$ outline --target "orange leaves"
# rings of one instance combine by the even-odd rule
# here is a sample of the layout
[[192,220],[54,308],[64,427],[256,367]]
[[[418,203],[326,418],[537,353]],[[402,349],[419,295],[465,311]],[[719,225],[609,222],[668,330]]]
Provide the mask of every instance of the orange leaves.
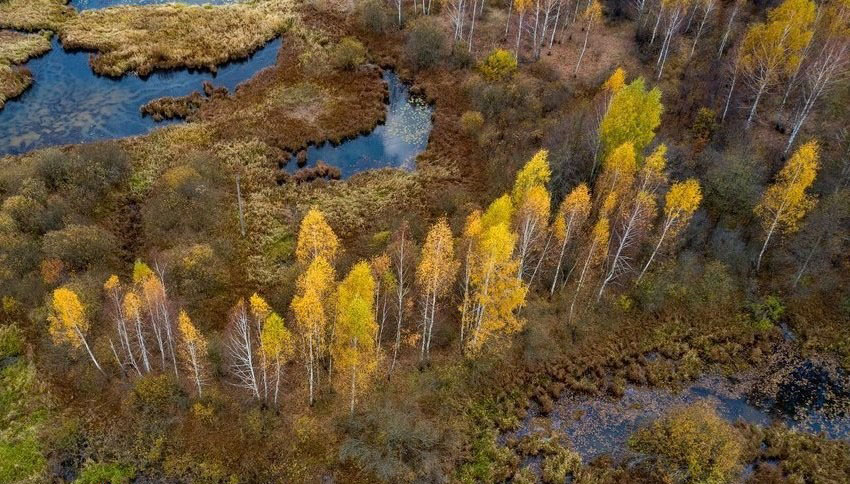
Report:
[[78,348],[82,343],[81,335],[87,332],[89,327],[89,322],[85,314],[85,308],[76,293],[70,289],[62,287],[53,291],[50,309],[49,322],[49,332],[55,344],[69,343],[73,348]]

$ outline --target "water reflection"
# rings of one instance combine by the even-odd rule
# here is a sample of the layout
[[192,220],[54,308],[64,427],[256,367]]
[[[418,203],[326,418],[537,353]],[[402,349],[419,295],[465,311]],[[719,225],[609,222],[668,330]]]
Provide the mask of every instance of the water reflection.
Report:
[[[359,136],[335,146],[330,143],[308,147],[307,152],[307,165],[311,166],[321,161],[340,169],[342,178],[346,178],[360,171],[388,167],[397,167],[408,171],[415,169],[415,157],[426,148],[431,129],[431,121],[432,107],[419,98],[410,96],[408,88],[393,71],[384,71],[383,78],[388,85],[389,93],[389,104],[385,123],[378,126],[367,135]],[[285,169],[291,173],[297,170],[296,158],[292,157]]]
[[35,84],[19,98],[8,102],[0,114],[0,154],[17,154],[45,146],[75,143],[143,134],[161,124],[140,115],[139,108],[151,100],[165,96],[182,96],[201,89],[203,81],[208,80],[232,90],[241,82],[248,79],[261,69],[274,64],[281,42],[279,38],[270,42],[248,59],[220,66],[216,74],[205,71],[182,70],[157,72],[144,79],[132,74],[116,79],[99,76],[93,73],[88,62],[90,53],[65,51],[55,38],[52,50],[42,57],[30,60],[26,65],[33,73]]

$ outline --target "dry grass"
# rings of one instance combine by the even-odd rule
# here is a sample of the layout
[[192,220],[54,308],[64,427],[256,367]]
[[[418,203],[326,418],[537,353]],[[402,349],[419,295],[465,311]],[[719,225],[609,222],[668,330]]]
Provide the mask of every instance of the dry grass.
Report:
[[22,94],[32,84],[32,76],[28,69],[15,67],[16,64],[22,64],[32,57],[40,55],[51,49],[49,37],[38,34],[26,34],[9,31],[0,31],[0,109],[2,109],[6,101]]
[[24,92],[32,84],[32,77],[29,70],[0,64],[0,109],[2,109],[7,100],[15,98]]
[[61,39],[65,47],[94,50],[98,52],[91,60],[92,68],[99,74],[117,76],[133,71],[141,75],[149,75],[153,70],[185,67],[215,70],[217,65],[230,60],[246,57],[273,38],[281,34],[291,17],[288,0],[270,0],[261,2],[220,6],[194,6],[173,4],[149,6],[124,6],[83,12],[62,26]]
[[0,28],[10,28],[18,30],[35,31],[43,29],[57,31],[63,23],[74,16],[74,10],[67,5],[67,0],[0,0]]
[[38,34],[26,34],[10,31],[0,31],[0,64],[22,64],[31,58],[42,54],[50,50],[51,46],[49,36]]

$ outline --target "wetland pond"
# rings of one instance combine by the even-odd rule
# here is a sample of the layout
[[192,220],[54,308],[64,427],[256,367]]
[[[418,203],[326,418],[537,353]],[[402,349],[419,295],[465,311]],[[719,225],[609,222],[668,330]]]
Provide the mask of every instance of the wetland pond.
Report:
[[424,99],[410,94],[408,86],[398,78],[397,74],[390,70],[384,70],[382,76],[388,87],[388,102],[386,118],[384,122],[378,125],[370,132],[342,142],[336,145],[329,142],[309,147],[303,152],[306,156],[299,165],[297,156],[293,156],[286,165],[285,170],[291,174],[304,166],[313,167],[320,161],[339,169],[341,178],[347,178],[356,173],[366,170],[392,167],[410,171],[415,169],[415,157],[426,148],[431,130],[433,109]]
[[835,364],[822,360],[795,358],[754,373],[734,377],[718,376],[704,376],[676,393],[668,389],[629,385],[621,398],[601,397],[569,392],[562,397],[548,416],[542,416],[536,403],[531,406],[519,429],[502,437],[519,438],[543,431],[554,430],[563,432],[585,463],[605,453],[619,459],[628,457],[627,439],[636,430],[663,415],[673,407],[705,401],[715,408],[720,416],[731,422],[741,422],[765,426],[782,424],[799,431],[817,434],[821,433],[827,438],[849,440],[850,434],[850,375]]
[[0,112],[0,155],[21,153],[46,146],[78,143],[143,134],[160,125],[175,121],[157,122],[140,114],[140,107],[152,100],[167,96],[182,96],[201,90],[203,81],[209,81],[218,87],[225,87],[232,92],[238,84],[252,77],[263,68],[274,65],[282,41],[280,37],[272,40],[249,57],[219,66],[216,73],[200,70],[185,69],[155,72],[144,79],[132,73],[116,79],[95,74],[89,66],[90,52],[66,51],[54,36],[51,51],[38,58],[32,59],[24,65],[32,71],[34,84],[17,99],[9,101]]

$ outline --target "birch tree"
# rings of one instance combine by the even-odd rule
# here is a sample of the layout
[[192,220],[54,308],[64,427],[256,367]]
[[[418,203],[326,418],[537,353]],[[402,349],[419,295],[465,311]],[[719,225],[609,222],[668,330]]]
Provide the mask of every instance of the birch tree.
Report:
[[658,240],[649,258],[637,278],[638,283],[650,266],[664,242],[676,236],[688,223],[702,200],[701,188],[697,180],[689,179],[683,182],[674,183],[666,195],[665,200],[664,215]]
[[647,191],[640,191],[630,203],[629,208],[612,237],[614,242],[608,263],[608,267],[597,294],[596,301],[599,302],[608,284],[632,270],[633,252],[638,246],[650,223],[655,214],[656,204],[653,195]]
[[731,12],[725,29],[721,39],[720,45],[718,51],[718,59],[723,56],[724,49],[727,43],[734,24],[734,21],[739,10],[742,5],[745,4],[746,0],[733,0],[733,7]]
[[316,384],[318,368],[317,361],[327,343],[326,333],[328,326],[328,311],[332,309],[326,303],[330,296],[335,276],[333,269],[325,258],[321,255],[314,258],[307,269],[298,279],[296,283],[296,294],[291,303],[295,319],[296,329],[300,336],[306,365],[309,394],[309,405],[314,403],[314,388]]
[[574,71],[574,75],[577,75],[586,50],[590,33],[592,29],[602,18],[602,6],[599,0],[590,0],[588,5],[582,14],[583,20],[585,23],[585,34],[582,49]]
[[657,79],[661,78],[675,35],[679,32],[683,20],[691,4],[691,0],[662,0],[662,12],[666,12],[665,21],[665,25],[662,45],[656,64],[658,71]]
[[393,356],[389,371],[391,375],[395,368],[401,343],[401,333],[404,321],[407,297],[410,290],[410,275],[415,269],[413,261],[415,250],[409,238],[407,225],[405,223],[397,232],[393,243],[389,249],[392,256],[392,264],[396,282],[395,287],[396,327],[393,349]]
[[320,256],[324,257],[327,262],[332,263],[334,260],[340,248],[340,243],[338,238],[327,222],[323,213],[319,210],[315,208],[311,208],[304,217],[301,222],[299,232],[297,239],[296,254],[297,260],[301,263],[306,265],[316,258]]
[[89,321],[85,313],[85,308],[78,296],[73,290],[62,287],[53,291],[48,319],[49,325],[48,330],[54,344],[68,344],[75,349],[84,347],[88,355],[99,372],[106,375],[91,349],[86,338],[90,325]]
[[761,199],[754,209],[755,214],[759,218],[766,233],[764,242],[756,262],[756,271],[758,271],[764,254],[772,237],[775,232],[792,233],[798,229],[800,220],[808,213],[815,204],[815,199],[806,192],[816,177],[819,166],[819,147],[817,141],[809,141],[800,147],[786,163],[777,176],[775,183],[766,190]]
[[274,372],[273,397],[273,404],[277,407],[280,387],[281,373],[282,366],[290,361],[294,354],[294,347],[293,338],[290,332],[285,326],[283,318],[273,311],[266,318],[262,331],[261,340],[261,348],[266,364],[272,368]]
[[693,57],[697,45],[711,14],[715,9],[717,5],[717,0],[699,0],[696,5],[702,9],[703,15],[694,38],[690,53],[689,58]]
[[597,221],[591,232],[587,246],[583,265],[575,288],[568,315],[568,321],[572,321],[575,309],[576,303],[581,292],[584,284],[594,270],[596,270],[604,259],[606,250],[606,246],[609,236],[609,220],[607,216],[603,214]]
[[802,76],[800,101],[792,116],[792,129],[785,148],[785,154],[789,152],[802,127],[812,111],[817,101],[841,80],[846,79],[850,66],[850,2],[837,0],[826,7],[825,20],[820,45],[814,58],[802,68]]
[[202,386],[205,380],[206,375],[204,362],[207,349],[207,342],[200,332],[195,327],[187,313],[181,310],[178,316],[178,330],[181,336],[180,345],[182,360],[187,369],[196,388],[198,393],[198,397],[202,397]]
[[145,373],[151,372],[151,368],[147,346],[145,337],[145,333],[141,310],[141,302],[138,296],[134,292],[130,291],[124,294],[122,302],[123,311],[127,318],[134,323],[136,342],[138,346],[142,368]]
[[142,374],[135,357],[133,345],[131,342],[130,331],[128,330],[127,317],[123,309],[121,282],[117,275],[112,274],[104,284],[104,289],[111,308],[112,316],[115,322],[117,336],[126,362],[135,370],[138,375]]
[[751,25],[744,37],[739,52],[739,61],[742,74],[755,95],[745,126],[749,127],[755,117],[760,100],[767,91],[778,83],[781,76],[789,74],[795,70],[800,61],[800,54],[810,40],[812,33],[811,27],[815,17],[815,4],[810,0],[785,0],[781,5],[769,12],[767,22],[761,22]]
[[367,262],[361,261],[355,265],[339,286],[337,293],[337,333],[333,343],[334,359],[338,368],[337,377],[341,387],[349,386],[350,394],[350,411],[353,415],[358,390],[366,387],[377,366],[374,349],[374,333],[376,326],[372,304],[375,283]]
[[256,352],[256,341],[258,335],[253,334],[252,324],[244,300],[240,300],[230,312],[227,345],[227,351],[230,361],[230,370],[235,379],[234,385],[246,389],[251,392],[258,401],[262,399],[260,378]]
[[421,258],[416,275],[417,283],[421,289],[423,316],[420,355],[420,359],[424,360],[429,357],[430,347],[438,301],[444,296],[453,283],[459,265],[454,256],[453,238],[451,231],[445,218],[441,218],[430,228],[421,252]]
[[655,132],[660,124],[663,107],[661,103],[661,92],[657,87],[648,91],[642,78],[638,78],[614,93],[608,109],[599,127],[603,160],[609,156],[613,150],[619,147],[626,142],[631,142],[635,153],[640,154],[652,141],[655,137]]
[[556,239],[560,245],[560,249],[553,279],[550,289],[550,295],[554,294],[555,288],[560,278],[560,272],[566,249],[574,233],[581,229],[590,212],[591,205],[590,200],[590,192],[586,184],[582,183],[572,190],[562,202],[557,213],[554,224],[554,234]]

